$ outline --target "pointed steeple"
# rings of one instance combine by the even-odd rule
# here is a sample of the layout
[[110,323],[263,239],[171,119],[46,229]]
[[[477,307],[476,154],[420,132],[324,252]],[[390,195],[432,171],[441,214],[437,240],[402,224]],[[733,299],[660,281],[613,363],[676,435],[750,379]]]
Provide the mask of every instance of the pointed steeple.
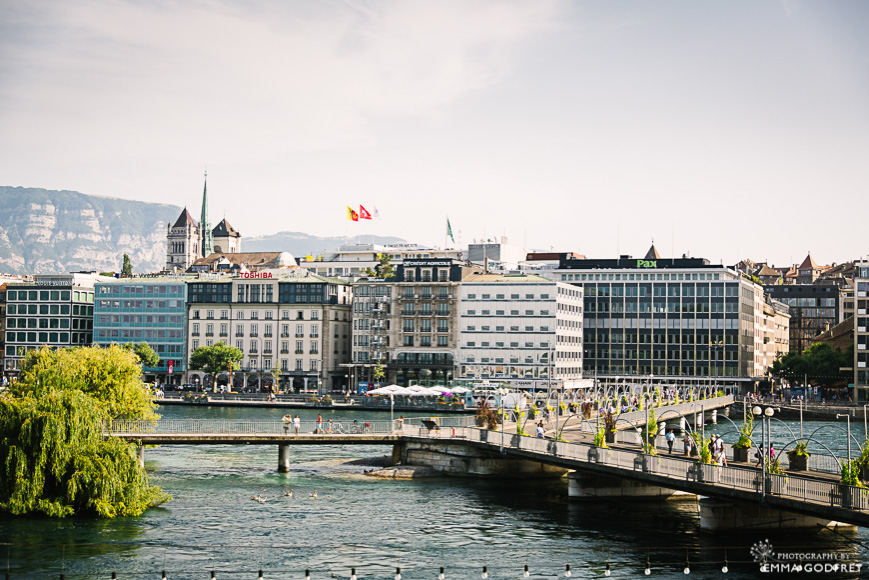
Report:
[[644,258],[646,260],[654,260],[661,259],[661,255],[658,252],[654,244],[653,240],[651,245]]
[[201,244],[202,252],[202,256],[206,257],[213,253],[213,247],[214,245],[212,229],[208,220],[207,201],[207,172],[206,170],[204,184],[202,204],[201,217],[200,221],[202,240]]

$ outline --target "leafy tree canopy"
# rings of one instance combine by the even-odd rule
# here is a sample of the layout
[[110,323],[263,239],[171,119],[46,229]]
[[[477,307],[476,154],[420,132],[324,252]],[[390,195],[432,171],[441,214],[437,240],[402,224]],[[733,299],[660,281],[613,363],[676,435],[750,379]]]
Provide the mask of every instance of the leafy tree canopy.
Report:
[[7,395],[0,396],[0,509],[14,514],[39,513],[60,517],[87,511],[106,517],[139,515],[148,507],[170,499],[157,488],[149,485],[145,471],[139,464],[132,445],[117,439],[104,437],[103,427],[107,419],[140,419],[153,420],[157,418],[147,390],[141,381],[141,368],[134,352],[115,346],[106,349],[94,347],[51,350],[46,347],[28,352],[22,363],[22,374]]
[[853,347],[849,347],[845,352],[835,351],[829,344],[819,343],[811,346],[801,354],[793,352],[787,353],[778,358],[773,364],[772,371],[774,375],[793,381],[801,381],[806,376],[809,380],[814,379],[818,382],[830,384],[846,382],[852,377],[847,371],[843,372],[839,369],[853,365]]
[[142,342],[138,343],[126,343],[122,345],[122,347],[133,352],[137,357],[141,365],[148,367],[156,367],[160,361],[159,356],[147,342]]
[[22,397],[0,396],[0,509],[17,515],[36,512],[60,518],[82,511],[94,512],[103,517],[136,516],[149,507],[171,499],[158,488],[149,485],[145,471],[139,464],[131,445],[118,439],[102,437],[103,411],[93,398],[76,389],[44,389],[37,397],[30,393]]
[[390,278],[395,276],[395,268],[391,261],[391,257],[387,254],[379,254],[378,259],[379,263],[375,265],[374,269],[368,268],[366,271],[366,275],[372,277]]
[[191,353],[190,362],[190,368],[194,370],[202,370],[209,374],[213,375],[219,372],[227,370],[236,370],[239,368],[238,363],[243,357],[243,353],[240,349],[226,345],[225,343],[219,342],[211,346],[203,346],[196,349]]
[[95,347],[83,347],[52,350],[46,347],[28,352],[22,363],[21,378],[12,386],[12,394],[17,397],[33,396],[38,398],[52,391],[78,390],[91,397],[94,403],[107,419],[135,419],[156,420],[157,416],[147,388],[141,381],[141,369],[137,355],[129,350],[116,346],[107,348]]

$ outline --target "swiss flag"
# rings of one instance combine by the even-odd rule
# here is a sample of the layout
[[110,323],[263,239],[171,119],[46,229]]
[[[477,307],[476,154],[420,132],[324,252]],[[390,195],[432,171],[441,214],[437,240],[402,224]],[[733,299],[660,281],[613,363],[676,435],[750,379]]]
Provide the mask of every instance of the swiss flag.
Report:
[[370,220],[372,219],[372,215],[364,207],[360,205],[359,219],[366,219]]

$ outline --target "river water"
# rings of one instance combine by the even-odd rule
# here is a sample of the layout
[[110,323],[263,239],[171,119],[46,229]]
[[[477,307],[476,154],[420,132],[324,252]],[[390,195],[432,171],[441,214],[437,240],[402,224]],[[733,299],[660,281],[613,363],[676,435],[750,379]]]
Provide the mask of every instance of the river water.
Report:
[[[113,570],[121,578],[158,578],[164,569],[169,579],[196,578],[256,578],[260,568],[266,578],[304,579],[307,568],[313,580],[350,577],[353,566],[359,579],[392,578],[400,565],[403,580],[436,580],[443,565],[446,578],[480,578],[485,565],[490,578],[521,578],[526,563],[532,577],[562,577],[569,563],[574,577],[602,577],[609,562],[613,578],[641,577],[648,558],[653,577],[683,576],[687,556],[692,577],[719,578],[726,557],[732,578],[763,577],[748,550],[755,542],[767,539],[778,549],[838,553],[855,561],[869,563],[869,534],[866,529],[792,533],[744,532],[735,535],[713,534],[699,530],[696,502],[568,501],[566,481],[483,480],[467,478],[443,478],[409,481],[381,480],[365,476],[366,464],[346,464],[351,459],[381,457],[392,450],[384,446],[293,446],[291,473],[277,474],[277,449],[271,446],[166,446],[146,450],[146,467],[152,482],[173,496],[173,500],[136,518],[69,518],[65,519],[0,517],[1,566],[8,566],[12,578],[109,578]],[[192,407],[161,407],[164,418],[279,419],[284,410]],[[323,411],[324,418],[345,421],[389,418],[386,412]],[[821,432],[831,447],[844,448],[845,437],[831,429]],[[782,425],[774,425],[771,434],[783,444],[791,438]],[[314,420],[318,410],[300,411],[303,420]],[[250,499],[259,493],[269,499],[264,504]]]

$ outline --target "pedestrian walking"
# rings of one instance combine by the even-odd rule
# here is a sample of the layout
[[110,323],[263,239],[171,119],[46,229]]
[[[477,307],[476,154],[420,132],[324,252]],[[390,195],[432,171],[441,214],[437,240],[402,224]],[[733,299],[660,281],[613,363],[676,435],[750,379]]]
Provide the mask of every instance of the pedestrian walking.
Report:
[[322,416],[318,412],[316,427],[316,432],[318,433],[322,433],[323,423]]
[[543,426],[543,422],[542,421],[538,423],[536,430],[536,434],[537,438],[545,438],[545,430]]
[[284,433],[287,435],[289,431],[289,427],[292,421],[292,419],[291,415],[287,414],[282,417]]
[[332,432],[332,420],[331,418],[327,421],[326,432],[327,434],[331,434]]
[[675,440],[675,436],[672,428],[665,437],[668,447],[668,454],[672,454],[674,444]]
[[295,434],[298,434],[300,429],[300,418],[298,414],[297,413],[293,419],[293,423]]
[[401,414],[397,420],[397,430],[398,432],[402,432],[403,428],[404,418]]

